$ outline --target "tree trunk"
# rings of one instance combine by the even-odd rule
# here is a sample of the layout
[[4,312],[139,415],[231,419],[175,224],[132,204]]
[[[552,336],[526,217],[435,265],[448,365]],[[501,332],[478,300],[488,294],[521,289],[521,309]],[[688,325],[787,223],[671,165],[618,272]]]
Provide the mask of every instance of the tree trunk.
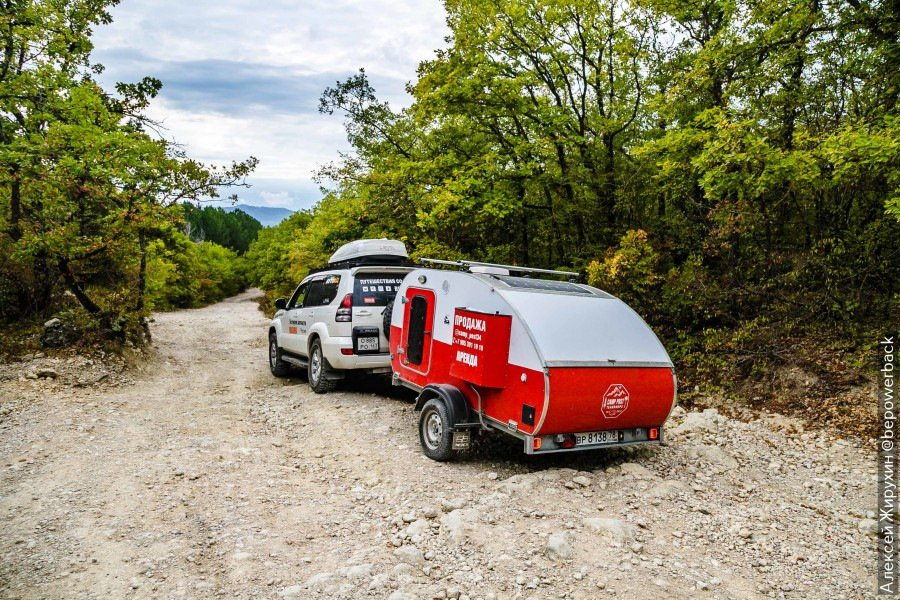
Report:
[[530,240],[528,226],[528,218],[527,209],[524,201],[525,191],[523,186],[519,186],[519,190],[520,202],[522,206],[521,221],[522,252],[521,257],[525,266],[530,265]]
[[138,232],[138,238],[140,259],[139,270],[137,285],[137,299],[135,305],[136,312],[140,312],[144,307],[144,297],[146,286],[146,237],[144,231]]
[[58,259],[58,265],[64,281],[69,290],[73,293],[85,310],[92,315],[97,316],[102,315],[102,309],[91,300],[77,281],[69,268],[69,264],[67,260],[62,259]]
[[10,209],[9,232],[11,239],[15,242],[19,241],[22,235],[20,222],[21,220],[21,189],[18,174],[18,167],[13,166],[11,174],[12,178],[10,192]]
[[31,300],[32,307],[28,312],[39,312],[49,307],[52,303],[53,291],[55,286],[51,270],[51,266],[47,255],[45,251],[40,251],[35,254],[34,260],[33,271],[34,282]]

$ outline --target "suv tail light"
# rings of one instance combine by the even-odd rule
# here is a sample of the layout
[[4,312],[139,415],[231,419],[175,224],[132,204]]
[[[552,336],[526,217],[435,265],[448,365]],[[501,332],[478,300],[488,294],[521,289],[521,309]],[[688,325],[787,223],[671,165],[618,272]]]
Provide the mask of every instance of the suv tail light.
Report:
[[342,300],[336,313],[335,322],[352,322],[352,294],[346,294]]

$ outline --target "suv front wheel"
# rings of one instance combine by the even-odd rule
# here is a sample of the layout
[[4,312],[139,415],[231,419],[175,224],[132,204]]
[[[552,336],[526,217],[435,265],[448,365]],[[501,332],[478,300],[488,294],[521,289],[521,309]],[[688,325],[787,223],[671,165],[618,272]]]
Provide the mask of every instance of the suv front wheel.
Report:
[[334,389],[337,383],[336,380],[330,380],[325,378],[326,365],[320,341],[317,338],[310,347],[308,365],[308,382],[312,390],[316,393],[325,393]]
[[283,377],[289,374],[290,370],[290,365],[281,359],[282,354],[281,350],[278,346],[277,341],[277,336],[273,331],[269,336],[269,362],[271,373],[277,377]]

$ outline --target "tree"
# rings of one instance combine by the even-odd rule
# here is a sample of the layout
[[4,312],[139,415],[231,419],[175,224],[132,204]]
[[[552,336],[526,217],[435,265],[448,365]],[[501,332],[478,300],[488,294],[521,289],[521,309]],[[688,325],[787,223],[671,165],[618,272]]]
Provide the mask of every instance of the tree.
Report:
[[188,234],[194,241],[208,240],[236,251],[241,254],[247,251],[251,243],[257,236],[262,227],[258,220],[239,209],[228,211],[222,208],[209,206],[203,207],[186,202],[183,206]]
[[147,245],[180,219],[179,202],[215,196],[220,186],[240,185],[257,162],[253,158],[218,170],[189,159],[175,146],[151,136],[146,129],[147,121],[142,112],[160,89],[160,81],[148,78],[136,84],[118,84],[116,97],[105,93],[91,78],[103,68],[90,63],[91,27],[111,21],[107,10],[116,0],[77,0],[53,3],[23,1],[2,4],[4,54],[0,69],[0,244],[4,258],[0,272],[2,294],[15,298],[5,309],[6,319],[51,312],[56,304],[55,292],[60,283],[72,293],[84,310],[98,320],[104,330],[121,332],[144,313]]
[[677,340],[676,356],[695,366],[721,351],[705,372],[724,376],[733,368],[752,370],[784,358],[774,343],[790,331],[813,331],[822,322],[858,341],[861,327],[897,320],[900,292],[895,274],[900,267],[900,173],[900,116],[897,111],[900,24],[887,2],[822,3],[814,0],[759,2],[632,0],[627,2],[540,0],[445,0],[451,33],[446,47],[420,66],[412,106],[396,113],[378,99],[363,72],[325,92],[322,103],[325,112],[343,111],[353,152],[320,172],[336,186],[313,212],[314,225],[292,243],[298,271],[319,260],[349,235],[382,234],[406,240],[413,253],[584,269],[590,279],[631,300],[664,335]]
[[294,213],[275,227],[267,227],[261,230],[257,238],[252,242],[246,255],[248,263],[248,277],[251,283],[264,289],[272,291],[277,295],[289,295],[298,282],[293,274],[290,255],[292,242],[306,230],[308,229],[313,217],[309,212],[299,211]]

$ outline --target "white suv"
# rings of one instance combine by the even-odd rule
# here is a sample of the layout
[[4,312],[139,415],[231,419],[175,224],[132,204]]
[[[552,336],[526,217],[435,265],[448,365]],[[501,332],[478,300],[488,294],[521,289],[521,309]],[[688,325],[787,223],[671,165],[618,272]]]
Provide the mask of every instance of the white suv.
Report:
[[269,365],[274,376],[288,375],[292,366],[306,368],[310,387],[317,393],[329,392],[349,369],[377,373],[390,373],[389,336],[390,319],[385,317],[406,274],[412,270],[403,242],[388,240],[359,240],[342,246],[330,259],[328,266],[313,270],[300,284],[289,299],[280,298],[275,301],[276,312],[269,328]]

